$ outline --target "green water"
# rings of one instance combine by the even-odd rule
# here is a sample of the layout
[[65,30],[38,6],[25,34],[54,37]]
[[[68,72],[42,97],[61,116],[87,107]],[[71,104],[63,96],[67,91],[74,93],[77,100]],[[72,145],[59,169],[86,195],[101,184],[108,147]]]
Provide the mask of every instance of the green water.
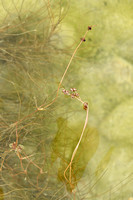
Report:
[[[0,199],[8,200],[31,199],[65,199],[63,200],[72,199],[80,200],[84,199],[105,200],[130,200],[133,196],[132,182],[133,176],[133,158],[132,154],[133,116],[133,41],[132,36],[133,28],[133,2],[130,0],[89,1],[91,0],[73,1],[64,1],[22,0],[7,1],[1,0],[0,5],[0,31],[1,29],[0,41],[1,45],[0,50],[0,125],[1,130],[0,139]],[[92,30],[88,32],[85,42],[80,46],[64,79],[61,87],[67,90],[71,88],[76,88],[82,100],[89,103],[89,116],[87,126],[83,137],[73,161],[72,166],[72,187],[67,181],[64,176],[64,172],[70,161],[74,150],[79,140],[85,121],[86,113],[81,102],[65,96],[60,89],[58,98],[55,103],[45,110],[40,110],[34,113],[37,107],[43,104],[47,105],[56,96],[56,92],[59,83],[74,50],[79,43],[89,25],[92,25]],[[18,135],[18,143],[17,147],[13,146],[16,141]],[[69,178],[69,169],[65,174]]]

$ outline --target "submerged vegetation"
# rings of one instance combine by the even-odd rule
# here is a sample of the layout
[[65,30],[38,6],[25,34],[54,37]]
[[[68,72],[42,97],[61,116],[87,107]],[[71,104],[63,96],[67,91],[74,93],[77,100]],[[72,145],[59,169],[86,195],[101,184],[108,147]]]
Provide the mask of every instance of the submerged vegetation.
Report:
[[133,195],[132,190],[133,171],[132,150],[132,137],[133,129],[132,120],[133,98],[132,100],[133,84],[132,35],[132,12],[133,4],[131,0],[126,2],[123,0],[96,1],[84,0],[78,3],[66,1],[33,0],[0,0],[0,7],[0,118],[0,199],[18,200],[19,199],[46,199],[57,200],[62,199],[66,200],[71,199],[77,200],[88,199],[103,200],[132,199]]

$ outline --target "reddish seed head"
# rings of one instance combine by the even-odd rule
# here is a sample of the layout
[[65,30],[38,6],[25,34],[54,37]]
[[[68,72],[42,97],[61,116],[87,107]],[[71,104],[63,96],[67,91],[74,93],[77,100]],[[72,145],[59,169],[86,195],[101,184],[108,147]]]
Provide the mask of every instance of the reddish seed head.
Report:
[[86,102],[84,102],[83,107],[84,110],[87,110],[88,106],[88,103]]
[[85,42],[86,41],[85,38],[81,38],[80,37],[81,41]]
[[13,148],[15,151],[16,147],[16,142],[13,142],[12,146],[12,150]]
[[67,91],[64,89],[61,91],[64,93]]
[[64,89],[62,91],[62,92],[67,95],[71,95],[68,93],[70,92]]
[[75,88],[73,88],[74,93],[76,91],[78,90]]
[[66,90],[65,94],[70,95],[69,93],[70,92]]
[[75,96],[78,97],[79,97],[79,93],[75,93]]
[[88,26],[88,30],[91,30],[93,28],[90,26]]
[[75,98],[75,94],[73,92],[71,95],[71,98]]
[[78,91],[76,90],[78,89],[74,88],[69,89],[73,92]]
[[77,97],[79,97],[79,93],[72,93],[71,96],[72,98]]

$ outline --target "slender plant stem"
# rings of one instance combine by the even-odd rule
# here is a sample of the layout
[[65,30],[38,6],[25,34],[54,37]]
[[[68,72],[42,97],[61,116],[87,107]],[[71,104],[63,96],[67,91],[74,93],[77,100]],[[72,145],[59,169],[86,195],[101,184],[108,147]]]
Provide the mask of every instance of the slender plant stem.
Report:
[[[60,81],[58,86],[55,98],[49,103],[47,105],[43,104],[40,106],[34,111],[28,115],[21,119],[16,122],[19,123],[31,116],[40,110],[44,110],[50,106],[57,100],[59,92],[59,90],[63,81],[68,70],[75,55],[78,49],[84,41],[84,40],[81,39],[80,43],[78,45],[75,49],[66,68]],[[88,28],[83,37],[84,38],[85,38],[89,30]]]
[[[64,172],[64,176],[67,181],[67,183],[68,181],[70,185],[72,185],[71,182],[72,176],[71,178],[72,165],[73,161],[78,149],[84,134],[84,132],[86,128],[88,122],[88,118],[89,108],[87,108],[86,111],[86,117],[83,129],[81,135],[77,144],[72,154],[71,160]],[[68,178],[66,177],[66,173],[69,168],[70,168],[69,175],[69,181]]]
[[[67,66],[63,75],[58,86],[58,87],[55,98],[48,104],[46,106],[42,107],[44,106],[42,105],[38,108],[44,107],[42,108],[45,109],[54,103],[58,97],[59,90],[63,81],[66,74],[68,70],[75,55],[78,49],[81,45],[83,42],[83,41],[82,39],[74,51]],[[88,30],[87,30],[84,35],[84,39],[85,38],[88,32]]]

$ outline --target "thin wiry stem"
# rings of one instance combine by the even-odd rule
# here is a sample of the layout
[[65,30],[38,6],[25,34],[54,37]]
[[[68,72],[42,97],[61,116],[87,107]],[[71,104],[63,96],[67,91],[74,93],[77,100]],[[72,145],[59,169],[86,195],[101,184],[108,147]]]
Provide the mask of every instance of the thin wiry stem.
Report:
[[[50,106],[57,100],[59,92],[59,90],[63,81],[68,70],[75,55],[78,49],[84,41],[82,38],[80,42],[74,51],[66,68],[60,81],[58,86],[55,98],[48,104],[45,106],[45,104],[43,104],[40,106],[33,112],[23,118],[18,121],[18,123],[19,123],[31,116],[40,110],[44,110]],[[87,34],[90,29],[88,28],[83,37],[84,38],[85,38]]]
[[[58,86],[58,87],[55,98],[48,104],[47,105],[43,107],[43,105],[42,105],[38,108],[42,108],[42,106],[44,110],[45,109],[47,108],[55,102],[58,97],[59,90],[63,81],[66,74],[68,70],[75,55],[78,49],[84,41],[82,39],[74,51],[67,66],[63,75]],[[84,35],[84,39],[85,38],[88,32],[88,29]]]
[[[71,175],[72,165],[73,161],[78,149],[84,134],[88,121],[88,117],[89,109],[88,107],[86,110],[86,117],[83,129],[81,135],[77,144],[74,150],[72,155],[71,160],[64,172],[64,176],[66,180],[70,185],[71,186],[72,186],[71,181],[71,177],[72,179]],[[69,181],[68,178],[66,177],[66,173],[69,168],[70,168],[69,175]]]

